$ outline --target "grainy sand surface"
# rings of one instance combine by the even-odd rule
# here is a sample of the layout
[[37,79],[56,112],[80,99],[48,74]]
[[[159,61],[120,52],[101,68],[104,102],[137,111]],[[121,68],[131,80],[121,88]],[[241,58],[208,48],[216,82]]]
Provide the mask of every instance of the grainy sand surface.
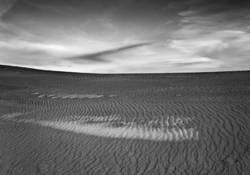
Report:
[[158,174],[167,175],[215,175],[250,175],[250,72],[236,72],[189,74],[154,74],[106,75],[62,73],[41,71],[4,66],[0,66],[0,175],[67,175],[71,174],[76,175],[138,175],[154,175]]

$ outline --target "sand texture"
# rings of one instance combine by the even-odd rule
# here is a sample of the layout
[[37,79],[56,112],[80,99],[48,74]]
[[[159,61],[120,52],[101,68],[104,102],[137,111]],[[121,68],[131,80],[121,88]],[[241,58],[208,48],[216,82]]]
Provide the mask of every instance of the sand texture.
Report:
[[250,175],[250,72],[238,72],[183,74],[145,74],[111,75],[61,73],[4,66],[0,66],[0,175],[154,175]]

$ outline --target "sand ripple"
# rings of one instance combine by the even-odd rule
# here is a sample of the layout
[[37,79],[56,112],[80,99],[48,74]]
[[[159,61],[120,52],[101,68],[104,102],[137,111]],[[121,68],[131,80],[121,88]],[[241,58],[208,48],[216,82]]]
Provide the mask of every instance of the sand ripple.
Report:
[[44,94],[39,92],[35,92],[31,94],[34,95],[38,97],[39,98],[43,98],[60,99],[85,99],[83,98],[92,99],[104,97],[113,97],[116,95],[111,95],[95,94]]
[[[178,141],[189,140],[193,139],[194,140],[198,140],[199,136],[199,132],[194,128],[185,128],[184,125],[181,127],[177,127],[176,123],[171,122],[172,125],[171,129],[169,123],[164,122],[160,123],[160,126],[156,125],[152,125],[152,123],[159,123],[159,121],[152,121],[152,120],[147,123],[139,124],[135,122],[131,122],[119,121],[120,119],[115,116],[103,116],[99,117],[93,116],[84,116],[85,120],[73,121],[40,121],[32,119],[23,119],[15,118],[23,114],[21,113],[13,113],[7,114],[0,118],[10,120],[17,122],[21,122],[37,124],[44,126],[66,131],[70,131],[76,133],[86,134],[95,136],[115,138],[138,139],[148,140],[163,141]],[[181,123],[185,123],[182,120]],[[173,119],[173,116],[170,117]],[[180,119],[177,120],[180,121]]]

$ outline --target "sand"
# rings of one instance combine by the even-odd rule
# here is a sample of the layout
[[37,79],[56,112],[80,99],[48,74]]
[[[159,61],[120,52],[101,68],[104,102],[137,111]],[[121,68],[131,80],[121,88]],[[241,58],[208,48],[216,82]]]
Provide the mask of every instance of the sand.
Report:
[[199,73],[187,74],[146,74],[110,75],[61,73],[4,66],[0,66],[0,173],[1,175],[68,174],[118,175],[149,174],[175,175],[184,174],[196,175],[205,174],[217,174],[248,175],[250,171],[250,78],[250,72]]

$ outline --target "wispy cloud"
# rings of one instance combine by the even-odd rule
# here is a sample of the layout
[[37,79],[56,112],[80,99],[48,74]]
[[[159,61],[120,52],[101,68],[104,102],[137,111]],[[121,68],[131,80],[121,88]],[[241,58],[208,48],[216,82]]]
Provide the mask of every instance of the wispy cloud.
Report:
[[102,51],[94,53],[86,54],[70,58],[66,58],[77,62],[82,61],[91,61],[96,62],[94,61],[101,62],[105,62],[109,60],[105,59],[106,58],[111,55],[118,54],[122,52],[126,52],[126,51],[139,48],[145,46],[152,44],[150,43],[141,43],[137,44],[133,44],[120,47],[112,49]]
[[6,13],[10,10],[8,9],[11,9],[16,0],[1,0],[0,3],[0,18]]

